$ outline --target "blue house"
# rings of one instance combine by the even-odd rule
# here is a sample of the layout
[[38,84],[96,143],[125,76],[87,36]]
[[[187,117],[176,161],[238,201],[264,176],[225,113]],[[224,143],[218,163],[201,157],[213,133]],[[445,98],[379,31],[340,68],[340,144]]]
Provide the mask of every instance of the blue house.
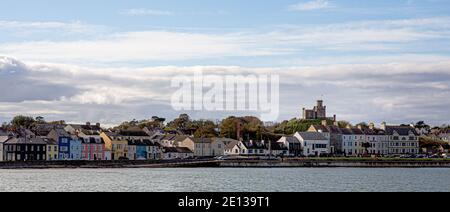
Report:
[[147,144],[141,140],[139,139],[127,139],[128,143],[128,151],[129,159],[132,160],[146,160],[147,158]]
[[81,139],[80,139],[76,137],[72,137],[70,144],[70,160],[82,160],[82,143]]
[[71,155],[70,148],[70,144],[72,140],[72,138],[69,133],[68,133],[63,129],[54,129],[49,132],[48,137],[54,139],[58,144],[59,160],[69,160]]
[[147,145],[143,142],[138,142],[138,143],[136,147],[136,160],[146,160],[147,158]]

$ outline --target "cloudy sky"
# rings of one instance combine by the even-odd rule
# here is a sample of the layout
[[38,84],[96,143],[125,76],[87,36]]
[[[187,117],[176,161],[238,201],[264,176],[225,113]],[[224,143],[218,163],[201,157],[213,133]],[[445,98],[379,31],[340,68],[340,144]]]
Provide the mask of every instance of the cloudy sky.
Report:
[[[200,70],[213,74],[246,74],[275,73],[280,75],[280,120],[301,116],[301,107],[312,107],[316,99],[323,98],[328,108],[329,115],[337,114],[338,118],[354,122],[362,121],[379,123],[385,121],[394,124],[423,120],[436,125],[450,123],[450,4],[447,0],[383,0],[371,1],[349,0],[194,0],[190,1],[178,0],[89,0],[66,1],[50,0],[3,0],[0,9],[0,122],[7,121],[14,115],[21,114],[45,117],[49,120],[65,119],[70,122],[99,122],[115,125],[123,120],[142,119],[157,115],[171,119],[178,115],[170,105],[171,95],[174,91],[169,84],[172,77]],[[188,112],[195,118],[217,119],[234,113]]]

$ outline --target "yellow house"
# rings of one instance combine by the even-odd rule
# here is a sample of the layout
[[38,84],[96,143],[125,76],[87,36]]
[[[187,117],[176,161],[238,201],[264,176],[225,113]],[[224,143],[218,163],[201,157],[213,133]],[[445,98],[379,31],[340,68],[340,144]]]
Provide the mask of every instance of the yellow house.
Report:
[[58,141],[57,143],[54,139],[48,138],[43,138],[43,139],[46,143],[46,159],[47,161],[51,161],[58,160],[59,158]]
[[106,151],[110,151],[111,153],[111,160],[119,160],[122,158],[128,158],[128,142],[125,138],[121,138],[121,136],[113,132],[102,132],[100,135],[103,139],[105,143],[105,147]]

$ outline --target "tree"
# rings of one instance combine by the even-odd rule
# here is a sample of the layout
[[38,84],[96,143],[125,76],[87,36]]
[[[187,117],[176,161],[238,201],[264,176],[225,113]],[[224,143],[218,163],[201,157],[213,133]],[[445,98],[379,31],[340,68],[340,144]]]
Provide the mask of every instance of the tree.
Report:
[[29,129],[35,122],[34,118],[32,117],[24,116],[21,115],[14,117],[12,121],[11,120],[11,124],[15,129],[22,128],[22,127],[25,128]]
[[237,132],[237,128],[242,122],[239,118],[232,116],[222,120],[220,127],[220,135],[223,137],[238,139]]
[[[314,120],[296,119],[295,118],[288,121],[284,121],[280,124],[276,125],[274,131],[272,131],[272,133],[288,135],[291,135],[297,132],[304,132],[308,130],[311,126],[312,125],[321,125],[323,120],[318,119]],[[327,121],[327,124],[332,124],[332,121]]]
[[40,116],[37,116],[39,117],[35,117],[37,118],[35,119],[37,123],[41,124],[46,123],[44,117]]
[[202,120],[198,121],[194,121],[194,125],[195,124],[197,128],[194,134],[194,137],[199,138],[210,138],[217,137],[216,126],[214,122],[210,121],[205,121]]
[[167,124],[168,127],[171,128],[183,131],[187,129],[190,124],[191,121],[189,116],[186,114],[181,114],[180,116]]
[[351,126],[350,122],[342,120],[340,121],[338,121],[338,126],[341,128],[346,128],[347,126]]
[[364,128],[368,128],[369,126],[366,122],[362,122],[358,124],[355,126],[360,126]]
[[251,116],[241,117],[236,117],[232,116],[222,120],[220,127],[220,136],[225,137],[236,139],[242,138],[246,140],[260,140],[267,131],[264,126],[262,121],[255,117]]

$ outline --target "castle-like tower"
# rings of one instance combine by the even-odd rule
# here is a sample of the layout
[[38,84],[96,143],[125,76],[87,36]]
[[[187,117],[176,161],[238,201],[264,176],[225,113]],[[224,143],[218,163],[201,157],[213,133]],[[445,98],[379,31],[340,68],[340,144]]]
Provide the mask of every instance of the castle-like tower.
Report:
[[323,105],[323,100],[319,100],[318,99],[317,104],[313,109],[309,109],[303,108],[303,114],[302,118],[305,119],[325,119],[327,118],[326,113],[326,106]]

